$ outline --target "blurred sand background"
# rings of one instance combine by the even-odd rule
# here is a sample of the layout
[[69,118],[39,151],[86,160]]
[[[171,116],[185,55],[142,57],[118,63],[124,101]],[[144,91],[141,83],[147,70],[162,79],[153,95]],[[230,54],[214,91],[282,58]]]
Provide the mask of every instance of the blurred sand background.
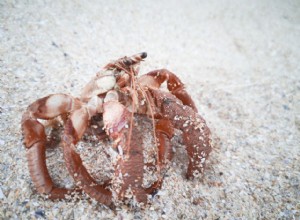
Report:
[[[300,215],[300,24],[300,0],[247,1],[243,0],[219,1],[56,1],[0,1],[0,183],[0,219],[32,219],[36,218],[57,219],[299,219]],[[159,195],[155,198],[151,206],[144,210],[124,206],[113,212],[87,199],[74,202],[58,201],[52,202],[38,195],[29,176],[20,129],[21,116],[27,106],[38,98],[54,93],[69,93],[75,96],[79,94],[81,89],[99,69],[109,61],[133,53],[148,51],[148,57],[141,67],[141,74],[159,68],[166,68],[176,73],[182,80],[196,103],[200,113],[206,120],[213,134],[214,150],[209,159],[206,173],[202,180],[187,181],[184,177],[184,166],[179,163],[172,164]]]

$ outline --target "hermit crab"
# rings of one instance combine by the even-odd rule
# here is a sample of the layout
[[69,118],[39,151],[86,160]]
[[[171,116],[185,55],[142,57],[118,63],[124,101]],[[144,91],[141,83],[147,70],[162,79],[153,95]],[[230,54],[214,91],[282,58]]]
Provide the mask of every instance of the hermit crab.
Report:
[[[22,118],[22,127],[30,175],[38,192],[42,194],[46,194],[53,199],[63,198],[75,191],[83,191],[99,202],[109,207],[114,207],[116,199],[122,201],[127,190],[130,189],[137,201],[144,204],[148,202],[149,196],[159,190],[163,182],[163,176],[161,171],[173,157],[173,152],[170,140],[173,138],[175,129],[181,130],[183,140],[189,159],[186,177],[191,178],[198,173],[203,173],[205,166],[205,161],[212,149],[210,141],[210,131],[204,120],[197,112],[197,108],[178,77],[166,69],[155,70],[138,77],[140,63],[147,57],[147,53],[140,53],[129,57],[124,57],[109,63],[84,87],[80,97],[76,98],[66,94],[53,94],[37,100],[28,107]],[[99,116],[106,136],[112,140],[114,149],[120,154],[115,165],[115,176],[120,179],[118,190],[114,191],[111,186],[112,182],[108,181],[100,184],[93,178],[85,167],[79,154],[75,151],[75,147],[90,127],[95,116]],[[45,127],[40,120],[52,120],[57,117],[61,117],[64,123],[64,127],[61,137],[65,164],[70,174],[74,179],[78,188],[70,189],[56,187],[51,178],[48,171],[45,154],[47,138]],[[142,185],[143,179],[144,166],[149,165],[144,162],[141,136],[141,131],[134,126],[137,115],[151,119],[153,126],[153,134],[157,151],[155,165],[159,178],[146,188]],[[166,84],[166,89],[162,88],[162,84]]]

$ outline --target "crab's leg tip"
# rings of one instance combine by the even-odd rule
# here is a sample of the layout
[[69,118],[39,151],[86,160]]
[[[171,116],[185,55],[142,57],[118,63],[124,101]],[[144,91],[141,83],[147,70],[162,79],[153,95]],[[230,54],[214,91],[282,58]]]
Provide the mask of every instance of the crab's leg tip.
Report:
[[146,52],[142,52],[141,54],[141,58],[144,59],[147,57],[147,53]]

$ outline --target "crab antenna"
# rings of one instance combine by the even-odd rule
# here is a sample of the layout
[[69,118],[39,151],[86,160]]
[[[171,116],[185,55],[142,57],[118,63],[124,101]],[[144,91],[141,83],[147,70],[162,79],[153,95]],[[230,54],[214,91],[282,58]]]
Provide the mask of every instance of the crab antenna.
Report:
[[[132,99],[133,100],[132,105],[132,112],[130,120],[129,132],[127,140],[127,146],[128,146],[126,150],[126,155],[129,155],[130,146],[132,134],[133,120],[135,109],[135,103],[134,103],[136,96],[135,98],[136,92],[135,94],[136,89],[136,85],[135,78],[133,77],[131,77],[131,87],[133,87],[133,91],[134,91],[132,95],[133,96]],[[134,70],[131,65],[130,68],[130,74],[134,74],[135,73],[131,73],[134,72]]]

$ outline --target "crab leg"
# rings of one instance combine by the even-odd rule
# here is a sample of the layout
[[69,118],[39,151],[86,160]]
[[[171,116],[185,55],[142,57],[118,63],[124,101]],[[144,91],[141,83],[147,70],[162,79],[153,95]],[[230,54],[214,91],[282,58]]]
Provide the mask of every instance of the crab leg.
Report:
[[[127,190],[130,189],[138,202],[146,204],[148,200],[148,194],[154,194],[157,190],[161,188],[163,180],[162,176],[148,188],[142,188],[143,182],[144,165],[143,146],[143,139],[141,130],[139,130],[135,125],[133,128],[133,134],[134,134],[131,138],[130,147],[127,155],[122,155],[118,161],[116,166],[115,175],[117,180],[121,179],[122,183],[120,186],[118,194],[119,198],[123,199],[125,195]],[[157,137],[159,140],[159,161],[157,162],[158,170],[162,168],[166,161],[165,159],[170,156],[169,152],[171,149],[170,142],[167,136],[171,135],[168,129],[168,135],[166,135],[165,131],[157,130],[156,133]],[[125,140],[127,136],[127,132],[124,132]]]
[[55,187],[53,182],[49,174],[46,164],[46,157],[45,153],[46,147],[46,138],[45,129],[43,125],[37,119],[52,119],[60,115],[65,114],[72,111],[80,106],[80,102],[68,95],[62,94],[54,94],[40,99],[30,105],[27,110],[22,117],[22,127],[24,138],[25,145],[27,150],[26,154],[28,162],[29,170],[31,177],[38,192],[48,194],[50,198],[54,199],[59,198],[65,198],[65,195],[72,192],[74,190],[67,190],[69,189]]
[[[121,104],[115,100],[111,100],[104,104],[104,111],[103,118],[107,132],[115,141],[115,146],[118,150],[120,154],[120,157],[116,165],[115,176],[116,182],[121,181],[122,183],[118,189],[118,197],[123,199],[127,190],[130,189],[138,202],[147,203],[147,194],[151,194],[161,187],[162,181],[161,177],[147,189],[142,187],[143,181],[144,166],[143,145],[143,141],[142,132],[135,126],[132,127],[132,133],[128,127],[130,123],[130,117],[131,113]],[[170,160],[172,156],[172,150],[170,144],[169,138],[171,138],[173,134],[173,128],[171,123],[167,120],[162,119],[157,122],[155,131],[159,144],[158,157],[158,161],[157,163],[159,171],[167,161],[165,160]],[[131,133],[135,135],[129,137]],[[125,152],[129,152],[126,155]],[[130,143],[128,140],[130,138]]]
[[158,69],[160,70],[155,70],[148,73],[142,76],[138,79],[141,84],[147,87],[147,86],[158,89],[165,81],[167,82],[167,86],[168,90],[180,100],[181,100],[183,104],[189,106],[197,113],[197,109],[194,102],[190,96],[184,88],[184,85],[178,77],[173,73],[166,69]]
[[87,170],[84,166],[79,154],[75,150],[75,146],[79,141],[86,130],[90,119],[97,111],[91,111],[91,108],[83,106],[83,107],[73,112],[68,120],[65,125],[65,131],[63,137],[63,144],[64,156],[67,168],[69,172],[75,180],[78,186],[82,187],[85,192],[91,197],[95,199],[99,202],[109,207],[113,208],[112,198],[112,194],[110,190],[106,188],[108,184],[98,184],[90,175]]
[[[143,179],[144,166],[143,147],[143,140],[141,132],[134,126],[132,128],[128,128],[129,124],[130,124],[131,114],[126,108],[126,107],[119,103],[116,98],[110,100],[104,104],[104,109],[103,118],[106,130],[108,134],[114,141],[115,148],[117,148],[120,156],[117,162],[115,170],[115,175],[114,182],[118,183],[119,182],[121,183],[116,189],[119,199],[123,199],[127,190],[130,189],[138,202],[147,202],[147,195],[142,187]],[[130,137],[131,132],[135,134]]]
[[159,141],[158,152],[158,166],[162,167],[162,169],[164,165],[173,158],[173,153],[172,148],[170,143],[170,139],[172,138],[174,131],[174,129],[172,123],[168,120],[164,119],[160,119],[156,124],[155,133],[156,131],[156,137]]
[[164,119],[160,119],[156,122],[155,127],[155,133],[156,137],[158,140],[158,154],[157,169],[159,172],[159,179],[150,186],[150,187],[144,190],[148,194],[154,194],[162,187],[163,177],[162,175],[161,177],[161,170],[166,166],[168,161],[171,161],[173,157],[173,153],[171,144],[170,139],[173,137],[174,133],[174,129],[172,123],[168,120]]
[[167,119],[173,122],[174,127],[181,130],[183,133],[183,140],[185,144],[189,159],[189,163],[187,173],[187,178],[192,178],[194,174],[198,172],[203,173],[205,166],[205,161],[212,149],[210,135],[210,131],[206,124],[205,120],[199,115],[190,107],[180,103],[178,101],[173,95],[162,91],[150,90],[159,109],[161,114],[160,117]]
[[[134,135],[132,135],[130,145],[128,152],[128,155],[124,155],[120,156],[116,166],[115,174],[117,181],[120,180],[122,181],[118,194],[119,198],[124,198],[126,191],[130,189],[138,202],[143,202],[145,205],[147,202],[147,195],[144,190],[142,186],[143,182],[144,164],[143,147],[143,142],[142,133],[134,126],[132,130]],[[127,135],[124,131],[124,135],[125,141]],[[124,147],[127,148],[128,146]]]

